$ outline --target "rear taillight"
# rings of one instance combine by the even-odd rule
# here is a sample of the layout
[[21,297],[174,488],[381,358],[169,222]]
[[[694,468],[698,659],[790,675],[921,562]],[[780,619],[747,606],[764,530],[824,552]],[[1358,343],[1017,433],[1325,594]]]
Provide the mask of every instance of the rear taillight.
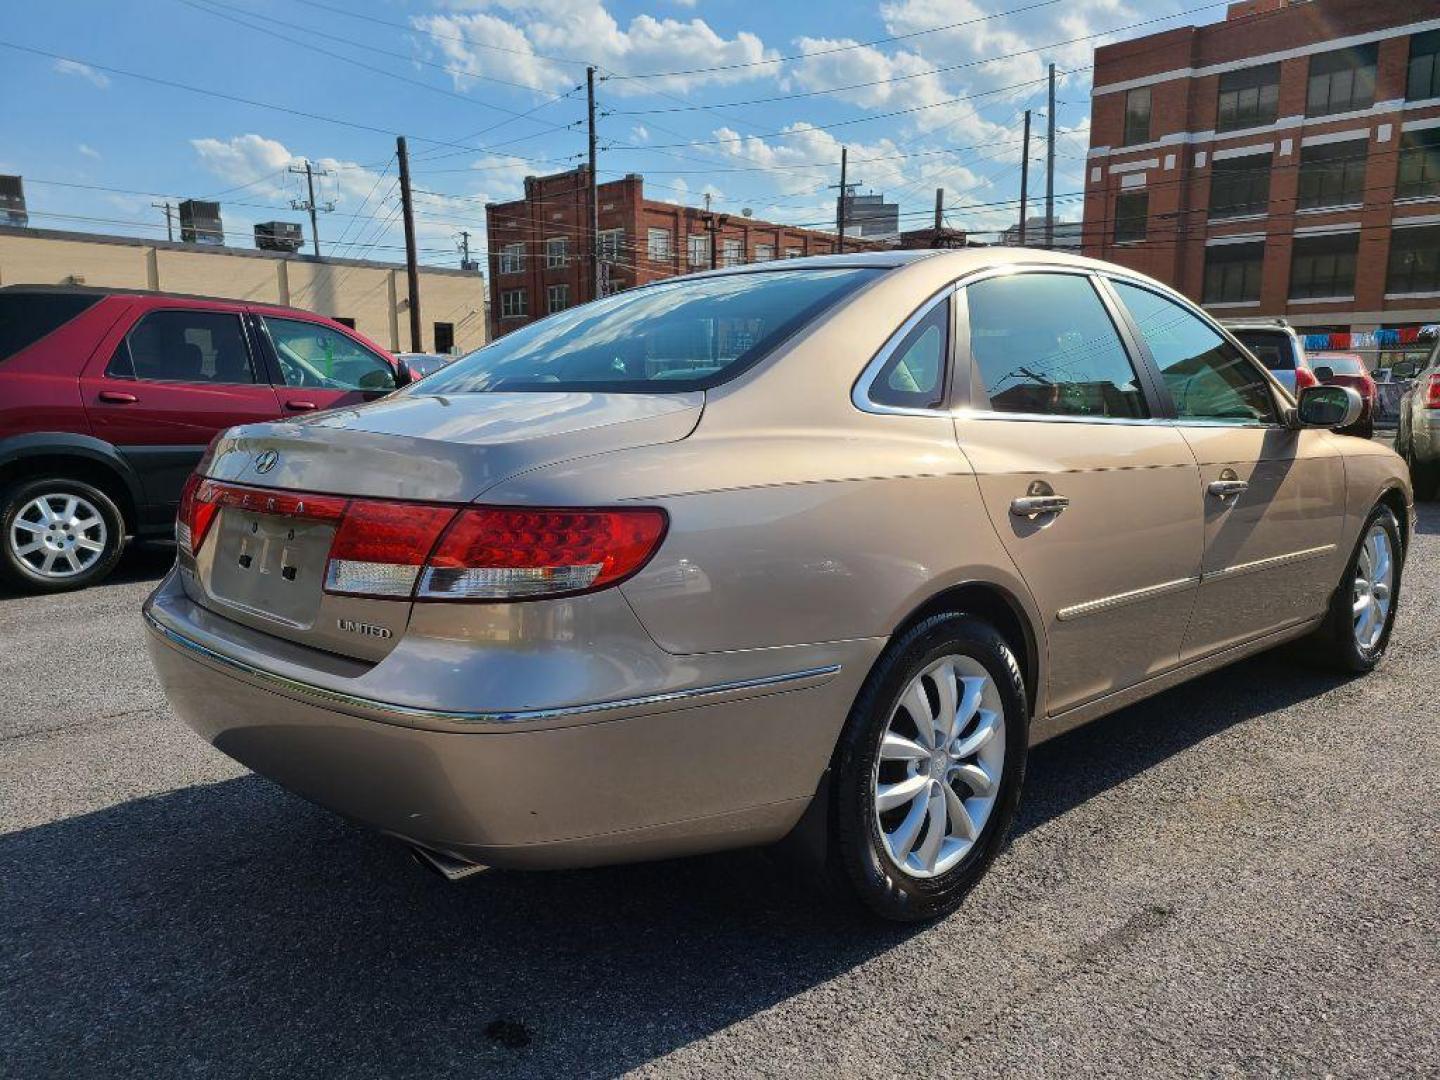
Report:
[[1440,409],[1440,372],[1429,374],[1425,391],[1424,406],[1429,409]]
[[214,482],[206,479],[197,472],[191,474],[183,488],[176,521],[176,540],[179,547],[193,555],[198,553],[209,531],[219,507],[217,499],[220,489]]
[[1302,389],[1318,385],[1318,380],[1314,373],[1307,368],[1298,365],[1295,369],[1295,388],[1297,392]]
[[476,508],[460,511],[431,555],[420,582],[417,599],[521,599],[593,590],[617,583],[639,570],[655,551],[666,529],[666,515],[659,509],[544,509]]
[[455,507],[366,500],[357,500],[349,504],[331,547],[325,578],[325,591],[339,594],[410,598],[422,567],[445,527],[456,515]]

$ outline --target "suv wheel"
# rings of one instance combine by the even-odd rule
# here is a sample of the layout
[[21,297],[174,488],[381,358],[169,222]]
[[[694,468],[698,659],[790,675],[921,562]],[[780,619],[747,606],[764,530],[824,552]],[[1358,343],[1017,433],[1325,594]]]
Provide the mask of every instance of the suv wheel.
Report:
[[61,592],[82,588],[101,580],[112,571],[120,556],[125,534],[123,517],[111,498],[91,484],[64,478],[50,478],[14,484],[0,494],[0,576],[13,585],[30,592]]
[[923,621],[895,641],[878,663],[853,707],[836,753],[831,793],[832,875],[872,913],[897,922],[936,918],[956,908],[999,853],[1014,818],[1023,777],[1028,739],[1028,709],[1018,662],[1004,638],[990,624],[969,615],[946,613]]

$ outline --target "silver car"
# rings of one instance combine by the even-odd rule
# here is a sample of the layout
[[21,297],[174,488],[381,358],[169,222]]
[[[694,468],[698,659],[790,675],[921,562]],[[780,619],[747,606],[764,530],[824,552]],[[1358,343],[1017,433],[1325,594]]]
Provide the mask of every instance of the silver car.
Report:
[[807,258],[681,278],[621,293],[524,327],[385,400],[350,410],[231,429],[210,448],[181,505],[178,564],[144,606],[150,652],[176,713],[221,751],[309,799],[402,840],[450,877],[490,867],[575,867],[784,841],[846,894],[887,919],[931,918],[955,906],[999,852],[1019,800],[1028,746],[1182,681],[1304,634],[1342,670],[1367,671],[1385,654],[1413,512],[1404,465],[1388,449],[1327,431],[1355,420],[1359,400],[1347,387],[1308,387],[1296,401],[1198,307],[1146,277],[1087,259],[1032,250],[974,249]]
[[1426,500],[1440,498],[1440,338],[1415,375],[1409,389],[1400,401],[1396,449],[1408,464],[1416,497]]

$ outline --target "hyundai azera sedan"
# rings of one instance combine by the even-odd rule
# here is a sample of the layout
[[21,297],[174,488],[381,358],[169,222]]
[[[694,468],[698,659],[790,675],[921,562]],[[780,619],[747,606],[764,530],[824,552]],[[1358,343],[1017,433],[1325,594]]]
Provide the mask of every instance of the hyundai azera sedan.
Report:
[[357,408],[230,429],[213,444],[183,495],[176,566],[144,606],[150,652],[176,713],[223,753],[317,803],[402,840],[451,878],[485,867],[576,867],[785,841],[847,897],[890,919],[932,918],[954,907],[997,855],[1017,810],[1028,746],[1187,679],[1305,634],[1341,669],[1363,673],[1382,659],[1391,630],[1413,508],[1405,467],[1388,448],[1330,433],[1358,416],[1354,390],[1316,385],[1293,398],[1216,323],[1174,291],[1116,266],[1045,251],[973,249],[801,259],[674,279],[621,293],[529,324],[391,397]]

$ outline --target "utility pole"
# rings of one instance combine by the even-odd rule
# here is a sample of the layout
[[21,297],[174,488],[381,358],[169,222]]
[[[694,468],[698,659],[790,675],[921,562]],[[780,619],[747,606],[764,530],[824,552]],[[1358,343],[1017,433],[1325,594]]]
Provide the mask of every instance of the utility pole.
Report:
[[460,234],[461,242],[461,270],[467,270],[471,269],[471,265],[469,241],[469,234],[468,230],[461,230]]
[[405,137],[400,135],[397,139],[397,153],[405,240],[411,351],[423,352],[421,325],[420,295],[412,197],[407,146]]
[[1028,178],[1030,154],[1031,111],[1027,109],[1024,114],[1022,162],[1021,166],[1018,246],[1024,247],[1026,243],[1028,200]]
[[315,170],[311,162],[306,158],[302,166],[291,165],[288,169],[289,173],[306,176],[308,198],[304,200],[292,199],[290,204],[292,209],[308,211],[312,227],[312,242],[313,252],[316,258],[320,257],[318,230],[318,211],[331,212],[336,208],[333,200],[318,205],[315,196],[314,180],[316,176],[324,177],[330,175],[326,170]]
[[846,212],[847,207],[846,202],[849,186],[847,182],[848,148],[842,146],[842,153],[840,171],[839,195],[837,201],[837,228],[838,238],[836,251],[843,254],[845,247]]
[[595,67],[587,67],[588,151],[588,206],[589,228],[589,258],[592,290],[590,299],[598,299],[600,294],[600,263],[598,215],[596,114],[594,90],[595,82]]
[[171,204],[168,200],[162,203],[151,203],[152,208],[161,209],[164,213],[166,222],[167,234],[167,241],[173,242],[172,208]]
[[718,269],[718,249],[719,233],[728,220],[729,214],[715,214],[711,212],[711,195],[707,192],[704,196],[705,202],[705,210],[702,217],[709,238],[710,256],[710,269]]
[[938,234],[942,230],[944,187],[937,187],[935,194],[934,228],[938,239]]
[[1047,121],[1048,127],[1047,150],[1045,241],[1046,250],[1054,248],[1054,179],[1055,157],[1055,89],[1056,69],[1054,63],[1050,63],[1048,70],[1048,98]]

